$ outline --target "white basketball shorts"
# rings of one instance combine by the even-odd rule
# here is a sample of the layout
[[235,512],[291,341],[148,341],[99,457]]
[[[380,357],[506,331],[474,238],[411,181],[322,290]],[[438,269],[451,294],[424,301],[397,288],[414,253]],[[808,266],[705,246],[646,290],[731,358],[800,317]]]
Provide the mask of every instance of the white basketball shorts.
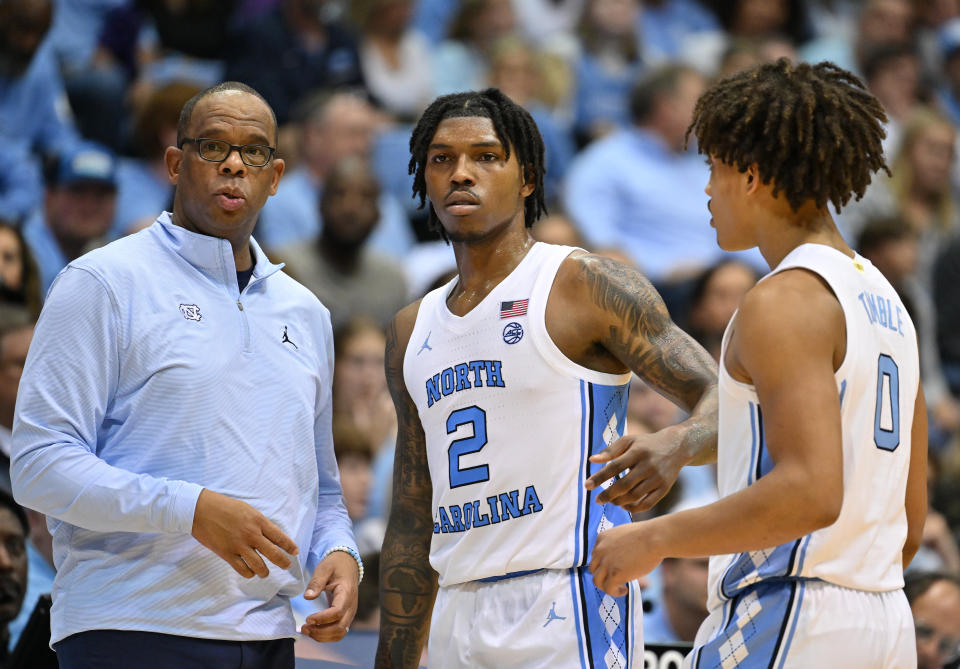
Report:
[[564,570],[544,570],[492,580],[476,581],[440,588],[434,606],[428,648],[428,667],[435,669],[643,669],[642,606],[639,587],[633,581],[626,596],[613,598],[596,588],[586,568]]
[[869,592],[849,589],[818,580],[781,580],[761,583],[748,587],[737,596],[711,612],[698,631],[694,649],[686,659],[684,667],[695,669],[841,669],[916,669],[917,661],[912,613],[903,591]]

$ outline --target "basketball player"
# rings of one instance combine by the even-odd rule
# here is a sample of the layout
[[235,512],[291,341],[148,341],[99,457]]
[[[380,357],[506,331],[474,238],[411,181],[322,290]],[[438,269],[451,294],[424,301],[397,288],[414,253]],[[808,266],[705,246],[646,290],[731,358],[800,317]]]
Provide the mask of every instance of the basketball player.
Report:
[[[496,89],[440,97],[427,108],[412,134],[410,167],[416,195],[430,200],[432,219],[453,246],[459,276],[398,313],[388,336],[386,371],[399,422],[391,515],[382,551],[380,639],[376,667],[416,667],[430,624],[429,663],[437,668],[642,667],[641,601],[635,584],[615,598],[596,590],[585,567],[599,529],[629,522],[628,509],[648,508],[668,490],[682,465],[709,458],[715,449],[715,366],[708,354],[672,322],[657,292],[639,273],[619,263],[566,247],[533,242],[528,229],[544,210],[542,140],[531,116]],[[690,420],[648,437],[623,437],[628,381],[633,370],[691,414]],[[589,476],[609,477],[627,467],[632,471],[605,490]]]
[[886,168],[881,151],[883,109],[854,76],[830,63],[794,65],[782,59],[721,81],[699,99],[691,126],[701,152],[708,155],[712,173],[706,189],[720,247],[730,251],[758,246],[772,271],[747,294],[724,334],[720,364],[719,487],[724,498],[713,504],[609,531],[598,539],[591,564],[595,582],[608,593],[623,594],[627,582],[649,571],[665,557],[713,556],[710,562],[708,615],[688,661],[695,667],[759,667],[873,669],[915,667],[916,661],[911,613],[903,592],[903,570],[918,548],[924,519],[927,427],[914,326],[896,293],[879,271],[844,242],[828,211],[862,195],[873,171]]

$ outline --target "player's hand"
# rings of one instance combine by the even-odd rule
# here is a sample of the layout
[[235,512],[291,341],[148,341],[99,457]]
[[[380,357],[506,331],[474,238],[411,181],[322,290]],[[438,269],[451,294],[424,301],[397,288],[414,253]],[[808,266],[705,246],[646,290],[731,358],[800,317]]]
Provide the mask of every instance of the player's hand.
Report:
[[284,569],[291,565],[290,556],[299,553],[296,544],[272,522],[248,503],[203,488],[195,506],[192,534],[199,542],[223,559],[239,574],[245,578],[269,576],[269,569],[263,558]]
[[301,628],[301,633],[320,642],[339,641],[345,636],[356,613],[358,602],[358,590],[359,572],[356,560],[348,552],[336,551],[331,553],[317,566],[304,594],[305,599],[313,600],[322,592],[326,592],[330,604],[328,608],[308,616],[305,623]]
[[627,582],[643,577],[655,568],[664,559],[657,551],[647,532],[647,522],[637,522],[619,526],[599,533],[595,543],[589,568],[596,586],[611,596],[618,597],[627,594]]
[[681,434],[674,425],[656,433],[626,435],[613,442],[608,448],[590,457],[592,463],[606,463],[604,467],[587,479],[584,486],[589,491],[627,470],[626,474],[597,496],[597,502],[602,504],[612,502],[632,513],[649,510],[668,492],[676,480],[681,468],[689,461],[681,446]]

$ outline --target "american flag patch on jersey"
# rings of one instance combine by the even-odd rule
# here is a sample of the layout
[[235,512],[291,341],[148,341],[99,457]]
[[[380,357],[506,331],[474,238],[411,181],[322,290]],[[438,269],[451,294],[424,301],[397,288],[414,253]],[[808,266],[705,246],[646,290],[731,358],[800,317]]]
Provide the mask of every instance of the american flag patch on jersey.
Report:
[[528,299],[524,299],[520,300],[514,300],[501,302],[500,313],[500,318],[503,319],[513,317],[522,316],[527,313]]

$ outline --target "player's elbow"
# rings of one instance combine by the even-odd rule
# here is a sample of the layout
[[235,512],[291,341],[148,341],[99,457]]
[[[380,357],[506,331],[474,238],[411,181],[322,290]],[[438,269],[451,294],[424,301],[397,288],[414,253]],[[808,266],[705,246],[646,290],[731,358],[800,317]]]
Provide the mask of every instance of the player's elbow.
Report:
[[834,524],[840,516],[843,502],[843,490],[842,481],[825,485],[811,486],[810,493],[806,502],[810,522],[813,526],[813,530],[824,528]]
[[908,522],[907,534],[902,552],[903,556],[903,567],[906,568],[912,560],[921,546],[922,540],[923,529],[925,518],[921,518],[918,522]]
[[792,487],[796,493],[791,501],[792,514],[798,524],[803,526],[797,528],[804,534],[830,526],[839,518],[843,502],[843,486],[841,477],[824,476],[815,472],[796,472]]

